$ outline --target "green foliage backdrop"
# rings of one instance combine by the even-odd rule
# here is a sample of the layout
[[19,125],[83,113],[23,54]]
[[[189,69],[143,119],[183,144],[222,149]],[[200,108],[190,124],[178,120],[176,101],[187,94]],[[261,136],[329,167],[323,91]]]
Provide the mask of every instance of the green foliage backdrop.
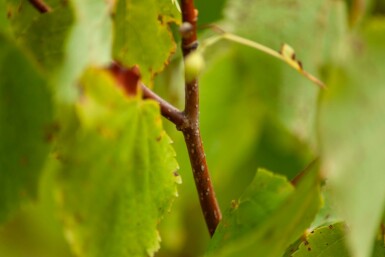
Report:
[[209,238],[198,199],[183,137],[173,124],[162,118],[157,102],[126,94],[105,68],[114,60],[128,67],[139,66],[144,83],[180,109],[184,106],[184,77],[178,28],[182,21],[175,0],[46,0],[52,11],[40,14],[27,0],[0,0],[0,256],[9,257],[37,256],[41,257],[216,256],[301,256],[376,257],[385,256],[385,159],[384,155],[385,105],[385,5],[383,0],[244,0],[196,1],[200,19],[199,38],[202,42],[216,33],[203,26],[213,22],[224,30],[279,50],[283,42],[291,45],[307,70],[325,82],[327,89],[321,90],[285,64],[255,50],[223,40],[205,50],[206,67],[200,78],[200,125],[210,172],[224,216],[213,238]]

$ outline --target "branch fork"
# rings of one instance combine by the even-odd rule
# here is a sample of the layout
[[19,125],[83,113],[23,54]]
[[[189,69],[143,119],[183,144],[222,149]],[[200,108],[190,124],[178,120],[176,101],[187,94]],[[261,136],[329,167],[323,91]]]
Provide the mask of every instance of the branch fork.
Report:
[[[201,207],[210,235],[213,235],[222,217],[221,211],[218,204],[210,176],[207,163],[200,132],[199,123],[199,84],[196,78],[185,83],[185,108],[183,112],[175,108],[142,84],[143,97],[152,99],[158,102],[160,106],[162,115],[168,119],[176,125],[177,129],[183,133],[189,156]],[[183,23],[180,29],[182,37],[182,50],[184,58],[197,49],[198,45],[196,30],[196,24],[198,12],[195,8],[193,0],[182,0],[181,4]]]
[[[135,67],[130,69],[126,69],[117,63],[113,63],[108,69],[118,81],[128,95],[135,94],[138,86],[141,89],[143,98],[155,100],[160,106],[161,114],[166,118],[176,125],[177,129],[183,133],[189,155],[196,186],[198,193],[201,207],[210,235],[214,234],[216,228],[222,217],[212,184],[207,164],[199,127],[199,84],[196,78],[185,83],[185,110],[182,112],[156,94],[139,81],[140,75]],[[181,4],[183,23],[181,27],[182,43],[182,50],[184,58],[198,48],[198,44],[196,30],[196,24],[198,13],[194,6],[194,0],[181,0]],[[52,10],[43,0],[29,0],[32,6],[41,13],[46,13]]]

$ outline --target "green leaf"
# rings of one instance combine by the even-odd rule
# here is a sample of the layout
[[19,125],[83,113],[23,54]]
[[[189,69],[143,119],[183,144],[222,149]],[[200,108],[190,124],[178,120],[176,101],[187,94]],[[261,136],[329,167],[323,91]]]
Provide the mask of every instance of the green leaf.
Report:
[[374,249],[372,255],[372,257],[381,257],[385,256],[385,242],[383,237],[382,236],[382,240],[376,240],[375,242]]
[[[272,204],[270,213],[261,219],[260,210],[260,206],[247,203],[244,208],[241,203],[236,209],[225,216],[213,238],[208,251],[208,256],[261,256],[265,257],[282,256],[285,252],[286,248],[298,238],[310,224],[320,206],[319,178],[317,165],[313,165],[310,169],[305,172],[297,188],[283,199],[273,194],[265,199],[260,199],[261,203]],[[257,177],[255,187],[248,188],[245,194],[252,195],[254,199],[252,203],[260,196],[266,197],[258,191],[261,187],[261,183]],[[246,228],[240,226],[244,222]],[[282,193],[278,189],[275,193]],[[264,183],[272,183],[273,180]],[[255,226],[250,228],[248,224]]]
[[77,105],[74,121],[66,129],[62,136],[61,143],[62,147],[58,154],[63,163],[59,179],[60,191],[58,199],[66,229],[66,234],[74,252],[81,256],[152,256],[159,248],[160,237],[156,227],[163,216],[170,209],[171,203],[176,196],[176,183],[181,181],[177,172],[178,166],[174,158],[175,153],[170,144],[170,139],[163,130],[158,105],[152,101],[144,101],[139,98],[128,98],[107,73],[96,70],[89,70],[82,80],[83,94]]
[[338,212],[351,228],[347,238],[348,245],[353,257],[366,257],[370,255],[377,230],[383,213],[385,200],[384,173],[385,160],[383,154],[385,122],[383,118],[385,114],[385,96],[383,64],[385,57],[385,20],[374,20],[366,26],[361,38],[353,34],[345,44],[352,54],[330,69],[328,83],[330,88],[324,93],[321,109],[321,139],[323,143],[323,169],[328,177],[328,181],[333,199]]
[[167,23],[173,22],[180,23],[180,14],[174,4],[169,0],[144,0],[140,1],[126,0],[117,0],[114,18],[114,35],[113,54],[116,59],[129,67],[139,65],[145,84],[151,84],[153,76],[163,70],[164,66],[167,64],[171,54],[175,52],[176,46]]
[[1,32],[5,33],[9,33],[10,31],[10,25],[9,18],[12,13],[10,13],[8,9],[6,4],[6,0],[0,0],[0,10],[2,10],[2,12],[0,16],[0,28]]
[[226,1],[226,0],[207,1],[203,0],[196,0],[194,3],[196,7],[199,11],[198,19],[198,23],[203,25],[206,24],[213,23],[222,18],[223,18],[223,9],[225,5]]
[[304,256],[309,257],[315,256],[320,257],[327,257],[331,256],[346,257],[350,256],[345,244],[344,238],[345,236],[345,225],[342,223],[333,224],[315,229],[311,232],[301,244],[298,250],[291,256],[296,257],[300,257]]
[[9,216],[11,211],[15,210],[25,200],[36,196],[36,189],[42,167],[45,161],[50,148],[49,142],[53,133],[52,118],[52,108],[51,96],[48,90],[46,80],[38,73],[36,68],[20,49],[15,46],[15,43],[0,34],[0,151],[0,222],[2,222]]
[[[297,250],[290,256],[295,257],[328,257],[332,256],[345,257],[349,257],[351,256],[346,245],[345,238],[349,230],[344,223],[337,223],[324,226],[320,227],[310,232],[299,246]],[[375,248],[372,257],[380,257],[385,256],[385,249],[384,242],[377,240],[375,244]]]
[[273,174],[263,169],[259,169],[253,181],[245,191],[238,201],[233,201],[231,209],[226,212],[222,221],[218,227],[210,247],[212,249],[219,248],[226,244],[231,242],[255,229],[263,223],[282,203],[294,190],[294,187],[289,183],[285,177]]
[[0,230],[0,256],[13,257],[35,256],[44,257],[76,257],[72,254],[67,242],[64,237],[63,227],[60,221],[57,217],[57,208],[55,200],[53,196],[56,190],[56,175],[55,168],[59,163],[57,159],[50,155],[40,176],[39,186],[37,196],[38,200],[26,205],[13,216],[11,220],[3,225]]
[[34,58],[42,67],[46,71],[48,75],[52,75],[55,70],[59,68],[65,58],[64,47],[69,31],[73,23],[74,19],[72,11],[68,3],[64,5],[58,0],[47,1],[54,11],[43,14],[37,11],[28,1],[8,0],[7,5],[8,11],[10,14],[9,18],[11,23],[14,37],[20,44],[24,48],[30,52]]
[[19,3],[19,1],[9,0],[8,7],[12,14],[11,19],[15,36],[22,45],[31,52],[34,57],[41,65],[51,79],[53,83],[58,89],[56,94],[59,100],[67,102],[75,100],[77,95],[76,81],[80,78],[82,73],[88,65],[100,66],[108,64],[111,60],[112,34],[112,22],[110,16],[110,11],[107,2],[103,0],[73,0],[64,3],[58,0],[47,1],[53,11],[42,14],[32,7],[30,3],[26,2]]

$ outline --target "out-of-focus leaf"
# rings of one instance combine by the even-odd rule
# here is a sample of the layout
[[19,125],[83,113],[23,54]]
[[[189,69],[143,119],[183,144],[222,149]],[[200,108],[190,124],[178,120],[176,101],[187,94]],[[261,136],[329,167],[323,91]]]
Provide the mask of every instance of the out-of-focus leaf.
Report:
[[174,4],[169,0],[143,0],[138,2],[131,0],[118,0],[116,4],[114,19],[114,35],[113,54],[115,58],[126,66],[130,67],[134,65],[139,65],[145,84],[151,84],[152,79],[155,74],[163,70],[171,55],[176,50],[176,46],[168,26],[172,22],[180,23],[180,14]]
[[9,11],[6,4],[6,0],[0,0],[0,8],[1,12],[0,21],[0,32],[5,33],[9,33],[10,31],[10,23],[9,19],[12,14]]
[[379,15],[380,17],[380,15],[384,16],[385,14],[385,2],[381,0],[372,0],[373,4],[372,10],[375,15]]
[[171,0],[171,1],[176,7],[179,12],[181,12],[180,6],[178,0]]
[[223,10],[225,6],[226,0],[207,1],[205,0],[196,0],[195,3],[196,8],[199,12],[198,19],[198,23],[202,25],[203,25],[215,22],[223,17]]
[[57,214],[57,207],[53,195],[56,176],[56,165],[60,163],[51,155],[40,177],[39,190],[37,198],[38,200],[24,206],[21,211],[17,212],[8,222],[1,227],[0,232],[0,256],[13,257],[38,256],[41,257],[76,257],[72,254],[67,242],[64,237],[62,224],[61,224]]
[[11,18],[14,34],[21,44],[32,53],[34,57],[43,67],[47,75],[51,77],[54,84],[58,89],[56,94],[60,100],[69,101],[75,101],[77,93],[75,83],[80,77],[85,68],[89,65],[104,65],[111,61],[112,33],[112,23],[110,17],[110,11],[107,2],[103,0],[73,0],[64,2],[58,0],[46,1],[53,11],[42,14],[35,9],[26,1],[22,2],[14,0],[8,0],[8,8],[12,14]]
[[384,85],[385,75],[383,71],[385,55],[385,20],[375,20],[367,26],[362,34],[363,40],[354,35],[346,44],[350,49],[352,54],[341,65],[330,70],[328,83],[331,87],[323,95],[321,113],[321,139],[323,143],[323,168],[328,178],[329,186],[340,215],[346,221],[350,228],[350,232],[347,237],[349,247],[353,257],[366,257],[370,255],[375,236],[383,213],[385,200],[384,174],[385,159],[383,153],[385,142],[384,132],[385,128],[385,89]]
[[86,67],[90,65],[97,66],[102,66],[108,64],[111,60],[112,36],[112,24],[109,7],[107,1],[101,0],[71,0],[75,16],[74,18],[75,22],[72,28],[65,46],[65,58],[64,63],[57,77],[58,93],[60,98],[71,101],[75,99],[76,93],[75,83],[84,71]]
[[348,8],[349,18],[349,20],[351,27],[360,25],[369,12],[367,11],[370,11],[371,7],[375,1],[371,0],[345,0],[346,3]]
[[53,11],[43,14],[38,11],[27,1],[7,0],[7,7],[14,37],[23,47],[29,51],[38,63],[42,66],[44,70],[49,70],[48,74],[52,75],[53,71],[61,66],[65,57],[64,50],[65,41],[70,28],[73,23],[73,16],[72,11],[68,3],[64,4],[58,0],[46,1],[51,6]]
[[15,47],[15,43],[0,34],[0,151],[0,222],[2,222],[8,217],[10,212],[16,209],[25,200],[36,195],[36,189],[42,167],[50,149],[49,142],[51,138],[52,128],[52,108],[51,96],[47,86],[46,80],[38,73],[36,68],[28,58],[27,59],[22,51]]
[[[280,0],[262,0],[260,1],[229,1],[226,10],[224,28],[230,32],[243,37],[260,43],[278,51],[284,43],[291,45],[296,51],[296,58],[302,61],[304,69],[318,77],[318,70],[325,61],[331,59],[335,55],[336,47],[346,28],[345,12],[343,2],[339,1],[326,0],[303,1],[297,0],[292,1]],[[274,112],[279,120],[300,139],[314,146],[316,142],[314,137],[317,100],[319,89],[310,82],[303,78],[290,68],[274,60],[270,61],[271,57],[266,58],[252,49],[245,49],[237,46],[239,52],[238,62],[244,68],[246,84],[258,88],[259,94],[258,100],[266,104],[270,110]]]
[[381,257],[385,256],[385,245],[383,240],[379,240],[375,241],[375,243],[372,255],[370,256],[375,257]]
[[176,197],[176,183],[181,179],[177,173],[178,166],[174,158],[175,153],[170,144],[170,139],[163,130],[158,105],[152,101],[144,101],[137,97],[129,99],[108,74],[97,70],[90,70],[82,80],[83,94],[77,105],[76,112],[77,126],[69,126],[63,134],[58,154],[63,163],[59,179],[58,203],[62,208],[62,215],[66,228],[66,235],[75,253],[82,256],[151,256],[158,250],[160,238],[156,227],[163,216],[170,208],[172,200]]
[[[296,189],[278,204],[275,207],[263,221],[259,219],[258,214],[260,206],[248,203],[244,209],[241,204],[234,211],[229,213],[229,216],[225,216],[212,240],[207,256],[266,256],[277,257],[282,256],[285,252],[286,248],[298,238],[310,224],[320,206],[319,177],[317,165],[313,165],[303,175]],[[259,181],[256,188],[251,188],[247,190],[247,194],[251,196],[255,194],[255,200],[260,194],[254,189],[262,187]],[[244,220],[246,228],[248,224],[254,225],[252,220],[256,220],[257,226],[251,228],[245,229],[240,226]],[[262,202],[269,203],[275,202],[279,198],[272,196],[269,202],[262,198]],[[233,233],[237,237],[232,237]]]

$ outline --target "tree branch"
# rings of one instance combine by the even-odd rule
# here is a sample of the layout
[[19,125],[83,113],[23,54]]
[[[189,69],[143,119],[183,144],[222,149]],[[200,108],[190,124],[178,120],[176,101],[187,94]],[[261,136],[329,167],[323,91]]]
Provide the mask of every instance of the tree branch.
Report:
[[46,4],[43,0],[29,0],[29,1],[32,5],[33,6],[41,13],[51,12],[50,11],[52,10],[50,6]]
[[194,6],[194,1],[192,0],[182,0],[181,4],[183,22],[189,27],[189,30],[183,33],[182,34],[182,51],[184,56],[188,55],[190,52],[196,49],[198,45],[197,38],[196,29],[196,25],[198,13]]
[[[202,210],[210,235],[213,235],[218,224],[221,219],[221,213],[211,181],[199,129],[198,110],[198,106],[194,104],[199,100],[194,92],[195,98],[189,98],[190,102],[194,103],[193,108],[192,106],[193,115],[187,116],[185,112],[181,112],[176,108],[145,86],[142,82],[140,86],[143,93],[143,98],[155,100],[160,106],[162,115],[176,125],[177,129],[183,132],[190,159],[191,164],[197,190]],[[197,83],[195,80],[193,85],[189,85],[196,87],[196,92],[198,93]]]
[[[139,81],[140,76],[137,67],[133,67],[128,69],[123,67],[118,63],[112,63],[108,69],[122,86],[130,96],[131,91],[136,92],[136,88],[140,86],[142,93],[142,97],[146,99],[152,99],[159,103],[162,115],[175,124],[178,130],[182,131],[186,143],[196,187],[198,192],[201,207],[210,235],[213,235],[222,217],[210,177],[200,132],[199,123],[199,86],[196,78],[190,81],[185,84],[185,110],[182,112],[157,95]],[[195,9],[193,0],[181,0],[183,23],[181,27],[183,56],[185,57],[198,47],[196,30],[197,10]]]
[[[188,151],[196,186],[202,210],[210,235],[213,235],[218,224],[221,219],[221,213],[211,181],[199,129],[198,111],[198,107],[195,103],[199,100],[196,95],[194,99],[189,98],[190,102],[194,103],[193,107],[191,109],[193,115],[187,116],[186,113],[180,111],[148,88],[142,83],[139,84],[143,93],[143,98],[155,100],[160,106],[161,112],[163,116],[175,124],[178,129],[183,132]],[[194,81],[195,85],[190,85],[196,87],[196,91],[198,90],[196,81]]]
[[[198,192],[201,208],[211,237],[214,233],[216,228],[222,217],[210,177],[200,133],[199,124],[199,85],[197,79],[185,84],[185,108],[184,113],[189,122],[188,121],[189,126],[182,130],[188,151],[196,186]],[[194,0],[182,0],[181,4],[183,21],[184,26],[188,30],[182,32],[182,50],[184,58],[198,47],[196,29],[196,22],[198,13],[194,6]]]

